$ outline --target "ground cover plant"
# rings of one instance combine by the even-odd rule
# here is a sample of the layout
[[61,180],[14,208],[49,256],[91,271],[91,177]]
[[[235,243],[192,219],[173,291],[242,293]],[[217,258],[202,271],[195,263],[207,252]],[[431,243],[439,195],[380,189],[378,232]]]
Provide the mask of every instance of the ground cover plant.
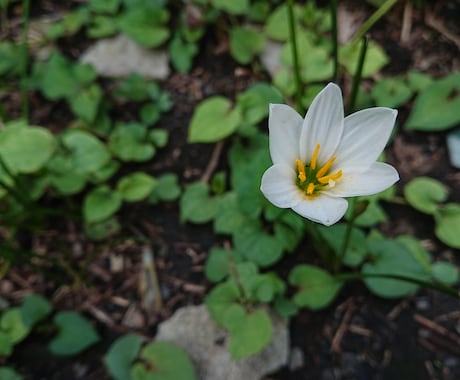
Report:
[[[240,362],[259,354],[273,342],[277,316],[290,323],[291,357],[270,379],[388,378],[453,379],[460,377],[458,261],[460,221],[458,110],[460,100],[459,31],[454,14],[460,10],[459,2],[379,1],[351,1],[197,0],[168,2],[160,0],[16,1],[0,1],[1,18],[0,67],[0,379],[199,379],[203,372],[185,349],[176,344],[154,339],[159,325],[183,306],[205,304],[213,320],[226,333],[223,343],[233,361]],[[109,66],[105,57],[88,58],[101,41],[118,67]]]

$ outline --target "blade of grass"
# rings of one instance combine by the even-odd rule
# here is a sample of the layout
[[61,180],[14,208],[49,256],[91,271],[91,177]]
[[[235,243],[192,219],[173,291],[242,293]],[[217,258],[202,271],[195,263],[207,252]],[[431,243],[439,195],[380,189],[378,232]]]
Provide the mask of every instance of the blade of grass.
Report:
[[353,82],[352,89],[347,109],[347,113],[350,113],[354,111],[357,96],[359,87],[361,81],[363,68],[367,51],[368,41],[365,36],[362,40],[361,46],[359,54],[357,69],[353,78]]

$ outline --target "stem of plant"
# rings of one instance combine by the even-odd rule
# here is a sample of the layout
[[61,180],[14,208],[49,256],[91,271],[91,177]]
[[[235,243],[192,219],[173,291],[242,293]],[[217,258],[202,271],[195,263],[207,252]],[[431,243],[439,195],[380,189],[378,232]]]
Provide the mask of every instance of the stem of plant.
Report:
[[330,8],[331,12],[332,34],[332,44],[333,66],[333,73],[332,80],[335,84],[337,82],[338,74],[338,40],[337,17],[337,0],[331,0]]
[[460,298],[460,292],[456,289],[450,287],[439,283],[434,283],[422,280],[417,278],[396,274],[389,274],[367,273],[342,273],[335,276],[335,279],[343,281],[362,280],[366,278],[376,278],[389,279],[403,281],[415,284],[441,292],[447,294],[456,298]]
[[365,36],[362,40],[361,48],[360,48],[357,68],[353,80],[352,90],[351,92],[347,109],[347,113],[353,112],[356,102],[359,86],[361,81],[363,68],[367,51],[368,41]]
[[30,0],[23,0],[23,18],[24,16],[23,33],[22,50],[23,60],[21,69],[21,87],[22,117],[24,120],[28,120],[29,113],[29,109],[28,92],[25,86],[25,82],[27,77],[28,65],[28,37],[29,29],[30,7]]
[[364,36],[372,26],[392,8],[398,0],[388,0],[380,6],[366,21],[361,27],[352,39],[351,43],[355,43],[362,39]]
[[349,201],[349,207],[351,211],[351,216],[348,220],[345,234],[344,239],[339,256],[336,259],[334,268],[334,272],[337,273],[340,269],[344,258],[348,249],[350,241],[352,229],[353,229],[356,216],[354,212],[356,202],[356,198],[351,198]]
[[294,13],[294,9],[293,0],[287,0],[288,12],[288,16],[290,36],[291,48],[292,56],[294,67],[294,77],[296,88],[296,109],[299,110],[301,109],[302,92],[302,84],[300,76],[300,68],[298,55],[297,44],[296,31]]

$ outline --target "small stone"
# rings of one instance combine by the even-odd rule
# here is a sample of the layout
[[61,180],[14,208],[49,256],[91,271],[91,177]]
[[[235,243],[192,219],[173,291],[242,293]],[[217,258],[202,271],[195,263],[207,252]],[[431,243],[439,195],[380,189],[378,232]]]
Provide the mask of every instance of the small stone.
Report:
[[122,325],[128,327],[128,328],[139,329],[145,327],[145,319],[142,313],[138,307],[136,305],[132,304],[128,309],[125,314],[122,321]]
[[416,309],[420,311],[425,311],[429,309],[430,309],[431,305],[429,299],[425,297],[419,297],[421,298],[417,298],[415,302]]
[[99,40],[81,55],[80,62],[91,64],[99,75],[109,77],[124,77],[134,73],[142,75],[148,78],[162,80],[167,78],[169,74],[168,56],[166,51],[147,49],[141,46],[124,35],[121,34],[113,38]]
[[281,367],[287,364],[289,343],[288,322],[277,316],[272,316],[273,328],[273,335],[271,343],[260,353],[245,359],[241,359],[236,361],[232,359],[226,347],[229,335],[213,321],[205,305],[199,306],[188,306],[177,310],[173,316],[159,325],[156,341],[171,341],[186,351],[191,358],[197,370],[200,380],[260,380],[267,374],[274,372]]
[[265,45],[265,49],[261,52],[260,57],[262,63],[270,75],[274,77],[276,74],[282,67],[280,59],[281,52],[283,48],[283,44],[276,42],[268,40]]
[[299,369],[303,367],[305,363],[304,357],[304,353],[302,349],[298,347],[293,347],[291,350],[289,357],[289,369],[290,371],[294,371]]

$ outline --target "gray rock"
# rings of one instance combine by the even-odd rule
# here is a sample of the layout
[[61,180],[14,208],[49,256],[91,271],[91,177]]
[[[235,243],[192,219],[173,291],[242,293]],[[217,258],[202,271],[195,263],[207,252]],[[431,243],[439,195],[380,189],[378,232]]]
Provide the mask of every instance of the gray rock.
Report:
[[99,40],[81,55],[80,62],[92,64],[99,75],[109,77],[122,77],[127,76],[132,73],[137,73],[152,79],[162,80],[167,78],[169,74],[168,56],[166,51],[147,49],[139,45],[124,35],[121,34],[113,38]]
[[199,375],[200,380],[260,380],[263,376],[272,372],[287,364],[289,347],[288,321],[272,315],[273,329],[272,343],[260,353],[247,359],[233,360],[228,351],[225,344],[229,335],[213,321],[205,305],[199,306],[188,306],[180,309],[168,320],[159,325],[156,341],[171,341],[186,351],[194,363]]
[[260,57],[262,63],[271,77],[274,77],[278,71],[283,67],[280,61],[280,55],[283,48],[283,44],[275,41],[267,40],[264,50],[261,52]]

